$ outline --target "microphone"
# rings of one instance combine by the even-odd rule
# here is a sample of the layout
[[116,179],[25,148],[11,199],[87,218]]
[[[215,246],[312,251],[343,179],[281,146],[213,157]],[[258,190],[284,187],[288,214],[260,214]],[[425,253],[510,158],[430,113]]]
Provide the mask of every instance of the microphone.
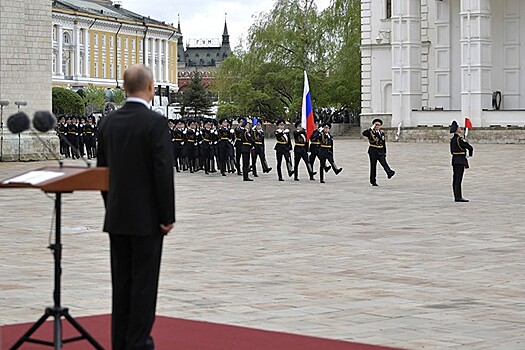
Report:
[[10,116],[7,120],[7,126],[9,130],[13,133],[18,134],[29,129],[30,127],[30,121],[28,115],[24,112],[19,112]]
[[54,129],[57,123],[56,117],[51,113],[47,111],[36,111],[33,118],[33,127],[37,130],[41,132],[47,132]]

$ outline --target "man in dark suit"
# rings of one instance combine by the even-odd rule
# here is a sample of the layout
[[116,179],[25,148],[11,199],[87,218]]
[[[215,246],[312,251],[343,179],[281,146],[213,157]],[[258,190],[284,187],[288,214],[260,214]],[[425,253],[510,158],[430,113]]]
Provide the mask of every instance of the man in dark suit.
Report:
[[453,190],[455,202],[468,202],[470,201],[462,197],[462,181],[465,169],[469,167],[467,157],[466,155],[468,150],[469,156],[473,156],[473,148],[465,139],[461,137],[462,129],[455,120],[451,123],[450,132],[454,134],[450,142],[450,151],[452,155],[453,179]]
[[99,143],[97,165],[109,167],[109,191],[103,194],[106,210],[104,225],[104,231],[109,233],[111,258],[112,282],[112,350],[139,350],[154,349],[153,339],[150,335],[154,322],[163,238],[172,228],[175,220],[172,146],[166,118],[150,110],[149,103],[154,95],[154,83],[151,71],[143,65],[133,65],[124,72],[124,86],[128,97],[125,106],[102,119],[98,132]]

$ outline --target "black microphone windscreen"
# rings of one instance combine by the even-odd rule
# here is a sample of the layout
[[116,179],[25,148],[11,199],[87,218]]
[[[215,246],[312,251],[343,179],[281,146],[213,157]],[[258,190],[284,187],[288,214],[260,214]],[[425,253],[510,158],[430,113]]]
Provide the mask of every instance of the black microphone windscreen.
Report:
[[23,112],[18,112],[18,113],[11,115],[7,120],[7,126],[9,130],[13,133],[20,133],[30,128],[30,122],[29,118],[27,114]]
[[35,129],[41,132],[46,132],[54,129],[57,121],[55,116],[51,113],[47,111],[37,111],[34,115],[33,121],[33,125]]

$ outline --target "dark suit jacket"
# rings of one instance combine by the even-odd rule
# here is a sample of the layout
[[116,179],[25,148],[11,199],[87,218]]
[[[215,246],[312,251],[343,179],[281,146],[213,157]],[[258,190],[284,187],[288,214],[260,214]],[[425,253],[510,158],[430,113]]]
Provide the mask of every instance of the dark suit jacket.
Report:
[[105,196],[106,213],[103,230],[111,234],[141,236],[160,234],[160,224],[170,224],[175,221],[174,188],[172,147],[166,118],[150,110],[140,103],[134,102],[128,102],[121,108],[102,119],[98,132],[98,147],[97,166],[109,166],[109,190]]

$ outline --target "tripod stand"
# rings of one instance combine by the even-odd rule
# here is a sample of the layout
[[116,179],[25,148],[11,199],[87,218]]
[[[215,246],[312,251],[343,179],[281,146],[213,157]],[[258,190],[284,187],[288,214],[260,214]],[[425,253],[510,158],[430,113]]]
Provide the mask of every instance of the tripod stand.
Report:
[[[70,314],[68,308],[61,307],[61,264],[62,254],[61,231],[61,202],[63,193],[70,193],[76,190],[107,190],[108,182],[107,170],[102,168],[61,167],[48,167],[29,172],[13,178],[0,182],[0,187],[7,188],[38,188],[46,192],[55,194],[55,242],[48,247],[53,251],[54,263],[54,290],[53,294],[54,306],[46,308],[44,313],[30,328],[10,349],[14,350],[19,348],[25,342],[34,343],[54,347],[55,350],[61,350],[63,344],[86,339],[96,350],[105,350]],[[30,338],[49,317],[54,317],[53,334],[53,341]],[[80,335],[71,338],[63,339],[62,317],[76,329]],[[45,176],[40,180],[34,180],[39,177]]]
[[[61,307],[61,261],[62,255],[61,232],[61,199],[62,193],[56,193],[55,206],[56,217],[55,220],[55,243],[47,247],[52,250],[54,258],[54,290],[53,294],[54,302],[54,307],[48,307],[38,321],[34,323],[30,329],[11,347],[11,350],[18,349],[24,342],[28,342],[51,346],[58,350],[62,349],[62,344],[86,339],[96,350],[105,350],[69,313],[68,308]],[[50,317],[54,317],[54,323],[53,342],[31,338],[31,335]],[[62,335],[62,316],[80,333],[80,336],[64,339]]]

